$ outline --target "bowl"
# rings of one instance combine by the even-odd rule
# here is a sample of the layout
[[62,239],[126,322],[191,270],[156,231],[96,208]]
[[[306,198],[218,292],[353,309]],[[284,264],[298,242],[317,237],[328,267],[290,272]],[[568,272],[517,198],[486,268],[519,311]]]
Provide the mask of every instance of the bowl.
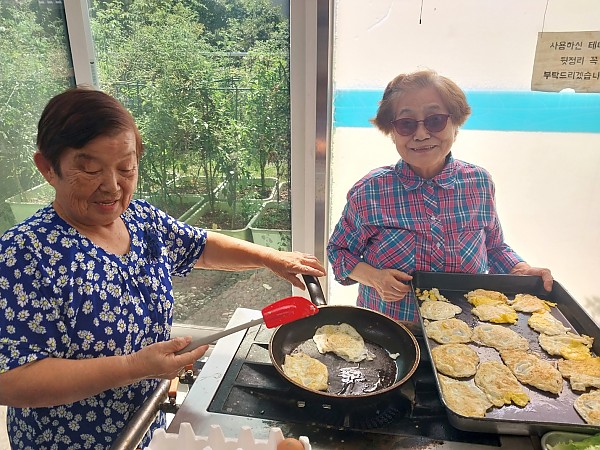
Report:
[[571,432],[553,431],[547,433],[542,436],[541,441],[541,446],[543,450],[550,450],[550,446],[554,446],[560,443],[568,443],[572,441],[575,442],[581,441],[594,435],[591,434],[587,434]]

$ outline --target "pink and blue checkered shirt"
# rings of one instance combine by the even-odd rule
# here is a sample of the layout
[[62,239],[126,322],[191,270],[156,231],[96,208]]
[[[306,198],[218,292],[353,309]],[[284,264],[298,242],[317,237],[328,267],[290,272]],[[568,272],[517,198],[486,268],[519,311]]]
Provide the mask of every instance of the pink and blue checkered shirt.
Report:
[[[376,268],[394,268],[410,274],[416,271],[479,273],[508,273],[522,258],[505,243],[495,204],[495,189],[490,174],[483,168],[455,159],[449,155],[446,165],[440,174],[429,180],[418,177],[404,161],[373,170],[355,184],[347,194],[347,203],[340,219],[331,236],[327,247],[328,257],[337,281],[345,285],[356,283],[348,277],[357,264],[362,261]],[[416,321],[415,296],[409,295],[399,302],[384,302],[374,288],[360,284],[357,305],[378,311],[398,320]]]

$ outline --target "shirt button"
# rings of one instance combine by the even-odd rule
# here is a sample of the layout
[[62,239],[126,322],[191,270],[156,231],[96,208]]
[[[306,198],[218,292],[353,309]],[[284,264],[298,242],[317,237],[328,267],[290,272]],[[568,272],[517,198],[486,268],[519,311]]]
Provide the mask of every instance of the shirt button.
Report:
[[441,243],[437,242],[439,243],[436,243],[436,248],[438,248],[438,250],[441,246]]
[[431,215],[430,218],[431,221],[436,221],[437,219],[438,218],[434,215]]

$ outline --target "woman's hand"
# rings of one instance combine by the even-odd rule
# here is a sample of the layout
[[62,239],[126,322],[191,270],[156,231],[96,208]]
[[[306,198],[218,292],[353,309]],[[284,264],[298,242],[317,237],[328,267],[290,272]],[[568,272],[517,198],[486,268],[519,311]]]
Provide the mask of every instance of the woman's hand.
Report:
[[373,279],[373,287],[376,289],[383,301],[390,302],[402,300],[411,289],[410,285],[405,283],[412,280],[412,276],[395,269],[379,269],[376,276]]
[[406,283],[413,277],[397,269],[377,269],[364,262],[360,262],[349,275],[350,278],[360,283],[375,288],[383,301],[390,302],[402,300],[411,289],[410,285]]
[[277,275],[286,280],[296,287],[304,290],[305,286],[302,281],[298,278],[298,274],[305,274],[317,277],[322,277],[326,275],[325,269],[316,257],[312,255],[300,252],[291,252],[275,251],[266,261],[265,266]]
[[553,278],[550,270],[546,268],[542,268],[532,267],[528,264],[524,262],[520,262],[513,267],[510,272],[511,274],[522,275],[526,275],[541,276],[545,290],[549,292],[552,290]]
[[184,348],[191,342],[192,338],[188,336],[175,338],[170,340],[149,345],[135,353],[129,355],[129,362],[132,372],[136,374],[135,379],[151,378],[172,379],[178,376],[181,371],[186,365],[193,364],[204,355],[208,348],[208,345],[201,346],[191,351],[177,355],[174,353]]

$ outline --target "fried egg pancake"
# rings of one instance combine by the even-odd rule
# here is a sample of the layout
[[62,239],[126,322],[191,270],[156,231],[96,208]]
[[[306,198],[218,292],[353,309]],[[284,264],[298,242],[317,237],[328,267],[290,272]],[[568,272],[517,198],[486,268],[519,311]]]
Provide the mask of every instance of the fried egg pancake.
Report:
[[443,397],[449,409],[460,415],[470,417],[484,417],[487,410],[493,406],[484,392],[474,385],[473,381],[461,381],[439,374],[438,376]]
[[424,321],[424,326],[427,336],[440,344],[459,343],[466,343],[471,341],[472,330],[467,323],[459,319],[451,318],[432,322],[428,321]]
[[561,394],[563,386],[563,377],[556,367],[549,361],[540,359],[537,355],[521,350],[505,350],[499,353],[503,361],[515,376],[519,382],[529,385],[544,391],[550,392],[554,394]]
[[600,391],[594,390],[588,393],[584,393],[575,400],[574,404],[574,408],[587,424],[600,425]]
[[339,325],[324,325],[317,329],[313,337],[314,342],[315,342],[320,353],[332,352],[349,362],[359,362],[365,360],[374,360],[374,355],[368,351],[361,335],[350,325],[346,323],[342,323]]
[[551,302],[541,299],[536,296],[528,294],[517,294],[513,300],[507,303],[517,311],[528,313],[536,312],[541,313],[546,311],[550,311],[551,306],[556,306],[556,303]]
[[534,313],[529,317],[528,321],[528,325],[534,330],[539,333],[542,333],[548,335],[559,335],[564,334],[571,329],[563,325],[561,321],[557,319],[549,312],[545,312],[541,313]]
[[438,301],[426,300],[421,304],[420,309],[421,316],[426,319],[435,320],[442,320],[451,318],[458,314],[462,312],[462,309],[458,306],[451,303],[442,301]]
[[328,369],[323,363],[301,352],[285,355],[285,359],[282,368],[285,374],[291,379],[297,383],[305,387],[313,390],[324,391],[328,389]]
[[591,357],[591,353],[590,349],[593,343],[594,338],[584,335],[579,335],[569,332],[562,335],[557,335],[551,336],[543,334],[540,334],[538,340],[540,345],[545,351],[551,355],[557,355],[570,360],[583,360]]
[[484,304],[505,304],[508,302],[508,298],[502,293],[495,291],[486,290],[482,289],[477,289],[472,291],[471,291],[464,295],[467,298],[468,302],[475,306],[478,306]]
[[463,378],[473,376],[476,372],[480,361],[477,352],[467,345],[463,344],[445,344],[434,347],[431,351],[433,361],[437,370],[443,374],[455,378]]
[[511,349],[520,350],[529,350],[529,343],[526,338],[523,337],[514,331],[501,325],[483,324],[475,327],[473,331],[472,338],[473,341],[481,345],[492,347],[499,351]]
[[418,288],[414,290],[418,299],[423,301],[427,300],[436,301],[443,301],[448,302],[448,299],[441,294],[437,288],[433,288],[429,290],[422,290]]
[[513,324],[517,322],[518,316],[515,310],[507,304],[480,304],[472,309],[472,313],[478,317],[482,321],[497,323],[508,323]]
[[562,359],[558,361],[558,369],[564,378],[568,379],[573,390],[584,391],[589,387],[600,388],[600,358],[596,357],[592,357],[581,360],[566,360]]
[[507,366],[498,361],[485,361],[480,364],[474,378],[475,383],[487,396],[490,401],[496,406],[500,407],[506,404],[514,403],[519,406],[524,406],[530,401],[529,397],[517,379],[512,373]]

